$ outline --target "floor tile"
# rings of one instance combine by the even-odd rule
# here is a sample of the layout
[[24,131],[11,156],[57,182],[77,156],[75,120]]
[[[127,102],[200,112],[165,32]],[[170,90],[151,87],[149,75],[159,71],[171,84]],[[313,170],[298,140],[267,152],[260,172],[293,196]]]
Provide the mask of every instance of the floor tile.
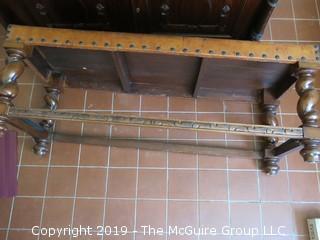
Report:
[[169,102],[169,111],[187,112],[194,112],[195,110],[195,100],[191,98],[174,97],[170,97]]
[[36,240],[37,238],[37,236],[33,235],[31,231],[29,230],[10,230],[9,232],[8,239],[13,240],[22,240],[20,239],[29,240]]
[[137,223],[138,231],[143,231],[143,227],[142,229],[141,226],[151,226],[154,228],[165,228],[166,226],[166,201],[149,200],[139,200],[137,203]]
[[199,212],[200,216],[200,226],[208,227],[211,228],[215,228],[217,234],[222,234],[222,228],[229,225],[229,213],[228,204],[225,202],[200,202]]
[[190,201],[169,201],[168,208],[168,225],[171,226],[181,226],[179,227],[191,226],[196,227],[198,223],[197,216],[197,206],[196,202]]
[[296,18],[315,19],[319,18],[319,16],[316,9],[317,8],[316,3],[316,1],[312,0],[306,0],[302,1],[296,0],[292,0],[294,9],[295,11],[295,16]]
[[130,232],[131,230],[132,232],[134,225],[134,219],[135,205],[135,201],[133,200],[115,200],[111,199],[106,201],[106,207],[105,224],[108,226],[126,226]]
[[208,171],[203,170],[199,171],[199,199],[204,200],[228,200],[228,191],[227,176],[227,172],[225,171],[220,171],[210,170]]
[[230,210],[231,222],[231,226],[233,227],[248,228],[256,228],[261,229],[260,226],[260,217],[259,204],[253,203],[231,203]]
[[12,200],[8,198],[0,198],[0,210],[1,214],[0,219],[0,228],[7,228],[8,226],[10,213],[12,204]]
[[139,154],[139,166],[142,167],[162,167],[162,168],[167,166],[167,153],[165,152],[157,151],[153,151],[140,149]]
[[112,108],[112,92],[99,90],[88,90],[87,92],[86,105],[86,109],[89,110],[111,110]]
[[290,204],[274,203],[264,203],[266,204],[262,204],[262,218],[263,224],[265,228],[266,233],[271,233],[271,231],[278,235],[284,234],[287,235],[292,234],[293,230],[292,225],[292,211],[291,206]]
[[169,99],[165,96],[153,96],[143,95],[142,97],[142,101],[141,110],[144,111],[167,111],[167,99]]
[[19,195],[30,196],[40,196],[44,195],[45,187],[47,172],[47,168],[45,167],[20,167],[18,183],[18,193]]
[[140,96],[138,95],[133,95],[122,93],[116,93],[114,96],[114,110],[129,111],[138,111],[140,106]]
[[167,171],[165,170],[157,170],[145,169],[147,170],[140,169],[139,171],[138,188],[138,197],[145,198],[166,198]]
[[175,153],[169,152],[168,155],[168,167],[171,168],[196,168],[197,166],[197,162],[196,155],[191,154]]
[[290,185],[290,189],[293,201],[303,201],[310,202],[320,201],[320,194],[317,176],[316,173],[304,172],[300,173],[294,172],[290,172],[289,175]]
[[59,108],[62,109],[72,109],[83,110],[84,108],[84,102],[85,94],[85,90],[82,90],[70,88],[65,88],[59,99]]
[[170,200],[171,199],[192,199],[196,198],[197,192],[196,193],[197,185],[197,178],[196,171],[190,170],[169,170],[169,187],[168,191]]
[[74,199],[70,198],[60,198],[58,199],[50,198],[45,200],[45,203],[43,215],[42,226],[47,228],[52,227],[66,227],[70,224],[72,217],[72,212]]
[[288,177],[286,172],[280,172],[278,175],[270,177],[264,173],[260,173],[259,177],[260,179],[260,185],[261,199],[265,201],[286,201],[291,198],[290,197],[289,186]]
[[82,197],[98,197],[102,198],[105,196],[106,186],[105,187],[106,181],[106,176],[107,170],[103,168],[80,168],[78,173],[77,192],[77,196]]
[[230,195],[230,199],[233,200],[257,200],[258,198],[257,174],[256,172],[247,172],[244,171],[240,172],[229,172]]
[[47,195],[50,196],[74,196],[76,183],[77,168],[71,167],[73,168],[63,167],[51,167],[49,171],[48,177],[47,188]]
[[108,152],[109,148],[104,146],[86,145],[82,145],[81,148],[80,165],[83,166],[106,166],[108,162]]
[[130,198],[135,197],[136,189],[136,170],[134,169],[109,169],[108,182],[108,195],[109,197],[120,198]]
[[109,165],[112,167],[135,167],[137,166],[137,162],[138,150],[136,149],[130,148],[121,148],[111,147],[110,158],[110,160]]
[[30,229],[34,226],[39,226],[40,222],[41,213],[42,205],[42,199],[38,198],[16,198],[12,214],[11,224],[11,228],[30,228]]
[[[273,40],[296,40],[295,24],[294,23],[292,20],[285,20],[281,19],[283,20],[271,20],[271,26],[277,26],[275,29],[274,27],[272,33],[273,35]],[[286,29],[284,32],[283,29]]]
[[280,0],[277,5],[272,15],[273,18],[279,18],[277,17],[286,18],[291,18],[293,17],[292,6],[292,1],[290,0]]
[[53,147],[51,161],[51,165],[69,165],[76,166],[78,165],[80,145],[77,144],[67,143],[54,142]]
[[75,205],[74,220],[74,226],[90,226],[94,228],[97,226],[102,225],[103,221],[104,200],[90,199],[76,199]]

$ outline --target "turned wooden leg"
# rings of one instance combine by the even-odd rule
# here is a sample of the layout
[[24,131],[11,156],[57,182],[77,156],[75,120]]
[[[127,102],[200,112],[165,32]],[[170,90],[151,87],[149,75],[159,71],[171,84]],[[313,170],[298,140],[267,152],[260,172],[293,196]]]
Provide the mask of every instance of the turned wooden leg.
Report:
[[25,55],[23,51],[12,49],[7,50],[8,57],[6,66],[2,70],[0,75],[1,79],[0,86],[0,132],[1,136],[7,129],[6,124],[5,126],[6,120],[6,112],[9,106],[12,105],[12,100],[16,97],[18,93],[18,89],[17,80],[22,74],[24,70],[24,66],[23,59]]
[[[315,70],[311,69],[300,69],[297,75],[298,79],[295,86],[297,92],[300,97],[297,107],[297,111],[300,118],[303,123],[303,126],[310,127],[320,127],[318,122],[319,118],[319,114],[316,108],[316,106],[319,101],[319,94],[315,87]],[[314,163],[320,163],[320,139],[303,139],[302,142],[304,147],[300,152],[305,162]]]
[[[57,109],[58,105],[58,100],[60,92],[59,87],[59,79],[61,75],[59,74],[52,73],[50,77],[54,79],[52,81],[53,83],[51,87],[45,87],[46,93],[44,97],[44,102],[45,100],[46,105],[51,111],[55,111]],[[36,144],[34,145],[33,149],[34,153],[39,154],[37,155],[44,156],[48,151],[50,142],[48,138],[34,138]],[[49,132],[51,131],[54,125],[54,121],[52,120],[44,120],[40,122],[40,125]]]
[[[263,160],[263,167],[265,172],[269,175],[277,175],[280,169],[278,164],[280,159],[280,158],[273,155],[272,151],[276,146],[279,140],[277,137],[269,137],[265,139],[265,156]],[[262,107],[264,114],[264,119],[263,123],[267,125],[273,126],[277,126],[278,125],[278,121],[276,116],[277,110],[278,105],[274,104],[263,104]]]

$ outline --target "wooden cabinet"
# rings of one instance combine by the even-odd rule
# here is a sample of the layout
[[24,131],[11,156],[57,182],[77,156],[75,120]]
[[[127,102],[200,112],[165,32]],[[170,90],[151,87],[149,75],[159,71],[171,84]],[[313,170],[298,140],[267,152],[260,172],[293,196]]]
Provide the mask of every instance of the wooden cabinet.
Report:
[[258,39],[263,31],[265,25],[277,1],[278,0],[67,0],[0,0],[0,15],[4,24],[17,24],[52,27],[125,32],[148,33],[163,33],[230,38],[243,39]]

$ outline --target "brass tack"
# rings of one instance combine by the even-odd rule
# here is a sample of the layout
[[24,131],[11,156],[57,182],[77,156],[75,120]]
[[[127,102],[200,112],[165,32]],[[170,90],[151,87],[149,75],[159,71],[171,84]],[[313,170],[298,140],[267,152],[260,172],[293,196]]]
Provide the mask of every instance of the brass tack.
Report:
[[161,48],[162,47],[158,46],[157,45],[156,50],[160,50]]
[[209,54],[213,54],[215,52],[213,50],[209,50],[208,52]]
[[122,46],[122,44],[118,43],[117,46],[119,48],[123,47]]
[[57,39],[53,39],[54,44],[55,43],[59,41]]
[[16,41],[20,41],[21,39],[22,38],[18,37],[17,36]]
[[170,50],[171,51],[175,51],[175,48],[171,47]]
[[33,42],[31,41],[35,40],[31,37],[30,39],[29,37],[29,41]]
[[279,59],[280,57],[281,56],[277,55],[276,54],[275,59]]
[[82,43],[83,45],[83,41],[79,41],[80,46]]
[[41,38],[41,42],[45,42],[47,40],[45,38]]
[[92,41],[92,45],[96,45],[96,41]]
[[145,49],[148,47],[146,45],[142,45],[142,48]]
[[104,46],[107,47],[109,46],[109,43],[107,42],[105,42]]
[[136,46],[134,44],[130,44],[129,46],[130,48],[134,48]]
[[249,57],[254,57],[254,54],[253,53],[249,53]]
[[226,51],[221,51],[221,53],[222,55],[226,55]]
[[267,58],[267,54],[262,54],[262,58]]
[[187,52],[189,50],[187,48],[183,48],[182,50],[183,52]]
[[235,54],[236,56],[240,56],[240,52],[236,52]]
[[198,53],[200,52],[200,49],[198,49],[194,50]]
[[66,45],[67,44],[71,42],[68,40],[65,41]]

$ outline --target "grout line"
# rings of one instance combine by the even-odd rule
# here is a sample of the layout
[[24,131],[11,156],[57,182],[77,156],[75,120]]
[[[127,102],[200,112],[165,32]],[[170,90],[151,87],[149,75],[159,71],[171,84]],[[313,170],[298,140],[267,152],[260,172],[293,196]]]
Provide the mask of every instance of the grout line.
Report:
[[[169,153],[170,152],[166,151],[166,197],[165,202],[166,200],[165,209],[166,207],[165,212],[166,210],[165,217],[166,230],[167,232],[169,227],[168,224],[168,215],[169,205],[168,207],[169,201],[168,202],[169,196]],[[170,98],[168,97],[166,97],[167,103],[167,112],[166,116],[168,120],[169,118],[169,110]],[[166,129],[166,140],[170,139],[169,138],[169,129]],[[165,238],[168,240],[168,234],[166,234]]]
[[[291,185],[289,173],[288,169],[289,169],[288,159],[288,155],[286,155],[282,160],[283,161],[285,161],[286,170],[286,176],[288,184],[288,186],[287,190],[289,195],[289,199],[291,203],[292,199]],[[293,209],[291,204],[290,203],[290,208],[291,212],[290,215],[291,215],[290,219],[292,228],[292,231],[296,231],[295,225],[293,221]],[[280,104],[278,109],[280,114],[280,123],[283,127],[283,119],[281,114],[282,110],[282,108]],[[281,161],[281,159],[279,160]],[[280,162],[279,163],[280,165]]]
[[[230,188],[230,182],[229,165],[229,157],[227,157],[225,158],[226,162],[226,166],[227,184],[227,194],[228,212],[228,225],[231,226],[231,202],[230,195],[231,197]],[[225,109],[226,111],[226,105],[224,100],[223,102],[224,118],[224,122],[226,122],[226,114]],[[226,132],[224,135],[225,147],[228,147],[228,140]],[[231,239],[231,236],[229,236],[228,239]]]
[[[111,148],[109,145],[108,150],[107,159],[107,163],[106,163],[108,167],[106,171],[105,184],[105,197],[103,209],[103,217],[102,224],[103,228],[105,226],[106,210],[107,202],[108,190],[109,174],[110,155],[111,153]],[[102,240],[104,240],[104,234],[102,234],[101,239]]]
[[[196,190],[197,208],[197,227],[199,228],[201,225],[200,219],[201,215],[200,209],[199,194],[199,159],[199,155],[197,152],[196,157]],[[198,120],[197,107],[198,103],[197,102],[197,98],[195,98],[195,118],[196,122]],[[196,144],[198,144],[198,131],[197,130],[195,135],[196,137]],[[197,237],[198,240],[200,240],[200,233]]]
[[[275,18],[274,17],[270,18],[271,21],[276,20],[288,20],[292,21],[296,20],[301,21],[317,21],[320,19],[316,18],[294,18],[296,17],[290,18],[277,18],[279,17]],[[316,4],[317,6],[317,3]]]
[[[45,183],[44,196],[46,196],[47,192],[47,187],[49,174],[51,162],[52,154],[53,145],[53,141],[52,140],[48,140],[50,141],[50,149],[48,159],[47,169]],[[45,205],[45,197],[42,204],[42,206],[40,220],[40,228],[42,227],[43,221],[43,216]],[[53,130],[54,132],[55,126],[55,125],[54,123]],[[37,239],[39,240],[40,236],[39,234]]]
[[[262,204],[261,202],[262,198],[261,194],[260,177],[260,171],[259,166],[260,168],[259,160],[256,160],[256,167],[257,185],[257,190],[259,202],[259,208],[260,230],[262,231],[264,225],[263,224],[263,217]],[[257,149],[256,138],[256,136],[253,136],[253,140],[254,149]],[[255,119],[253,113],[252,116],[252,123],[255,124]],[[252,114],[254,111],[254,107],[251,103],[251,108]],[[261,159],[260,162],[261,163]]]
[[293,0],[290,0],[291,2],[293,18],[292,20],[293,20],[295,32],[295,37],[298,42],[299,37],[298,39],[298,34],[296,22],[297,19],[295,17],[295,10]]
[[[106,169],[135,169],[138,167],[117,167],[95,166],[84,166],[64,165],[52,165],[49,167],[54,168],[85,168]],[[199,168],[199,170],[214,171],[222,171],[237,172],[241,171],[252,172],[256,172],[257,170],[258,169],[248,169],[244,168],[238,169],[216,168]],[[296,173],[316,173],[319,171],[315,169],[313,170],[281,170],[281,172]],[[148,170],[164,170],[167,168],[165,167],[139,167],[139,169]],[[173,167],[167,169],[171,170],[190,171],[196,171],[197,169],[196,167],[192,168],[171,168]],[[34,164],[36,165],[19,165],[17,166],[26,167],[39,167],[44,168],[48,166],[46,165],[38,165]],[[264,170],[259,170],[262,174]]]
[[[45,196],[47,195],[47,187],[49,174],[51,162],[53,146],[53,139],[49,139],[50,143],[50,149],[48,159],[47,169],[46,174],[45,184],[44,195]],[[43,221],[43,216],[45,204],[45,197],[44,199],[42,205],[40,220],[40,228],[42,227]],[[56,126],[56,122],[54,122],[54,125],[52,127],[53,133],[54,131]],[[38,240],[40,239],[40,235],[38,235]],[[58,101],[59,99],[60,95],[59,97],[58,95]],[[31,107],[31,102],[30,105]]]
[[[105,182],[105,197],[103,211],[103,225],[101,226],[105,226],[106,216],[106,210],[108,199],[107,201],[108,193],[109,175],[110,158],[111,154],[111,148],[109,145],[108,149],[107,162],[107,166]],[[112,95],[111,106],[113,112],[114,102],[114,93],[113,91]],[[112,136],[112,126],[110,123],[109,129],[109,133],[110,139]],[[101,237],[101,240],[104,240],[104,233]]]
[[315,1],[316,10],[317,14],[317,19],[314,20],[317,20],[319,23],[320,25],[320,19],[319,6],[317,0],[313,0]]
[[[71,225],[72,229],[74,226],[74,222],[75,208],[77,196],[78,181],[80,165],[81,153],[82,148],[82,144],[79,144],[78,159],[77,164],[78,162],[76,174],[76,179],[74,192],[73,203],[72,214]],[[84,100],[83,107],[83,111],[87,110],[86,109],[87,95],[87,90],[85,90]],[[83,134],[84,128],[84,124],[82,121],[81,126],[81,137]],[[72,238],[71,234],[69,239],[71,240]]]
[[[135,240],[137,236],[136,237],[137,227],[137,213],[138,193],[139,181],[139,177],[140,153],[140,148],[137,149],[136,164],[136,177],[135,196],[134,219],[134,229],[133,240]],[[142,97],[140,94],[139,97],[139,116],[141,116]],[[140,140],[141,131],[141,127],[138,127],[138,137]]]
[[[273,203],[294,204],[302,204],[306,205],[311,204],[315,204],[320,206],[320,202],[316,201],[296,201],[292,200],[288,201],[280,200],[262,200],[260,201],[256,199],[243,200],[239,200],[217,199],[201,199],[200,197],[199,201],[202,202],[208,202],[215,203],[213,202],[229,203],[227,202],[234,203],[249,203],[253,204],[262,203]],[[188,199],[178,198],[157,198],[137,197],[139,198],[131,197],[133,198],[125,197],[106,197],[108,198],[101,197],[83,196],[75,197],[77,199],[81,199],[106,200],[123,200],[132,201],[136,199],[140,201],[178,201],[195,202],[198,200],[196,199],[191,199],[193,198]],[[45,196],[41,195],[37,196],[35,195],[33,196],[22,195],[15,197],[18,198],[24,198],[45,199],[73,199],[75,198],[72,196]]]
[[269,30],[270,34],[270,40],[273,41],[273,36],[271,24],[271,20],[268,25]]

